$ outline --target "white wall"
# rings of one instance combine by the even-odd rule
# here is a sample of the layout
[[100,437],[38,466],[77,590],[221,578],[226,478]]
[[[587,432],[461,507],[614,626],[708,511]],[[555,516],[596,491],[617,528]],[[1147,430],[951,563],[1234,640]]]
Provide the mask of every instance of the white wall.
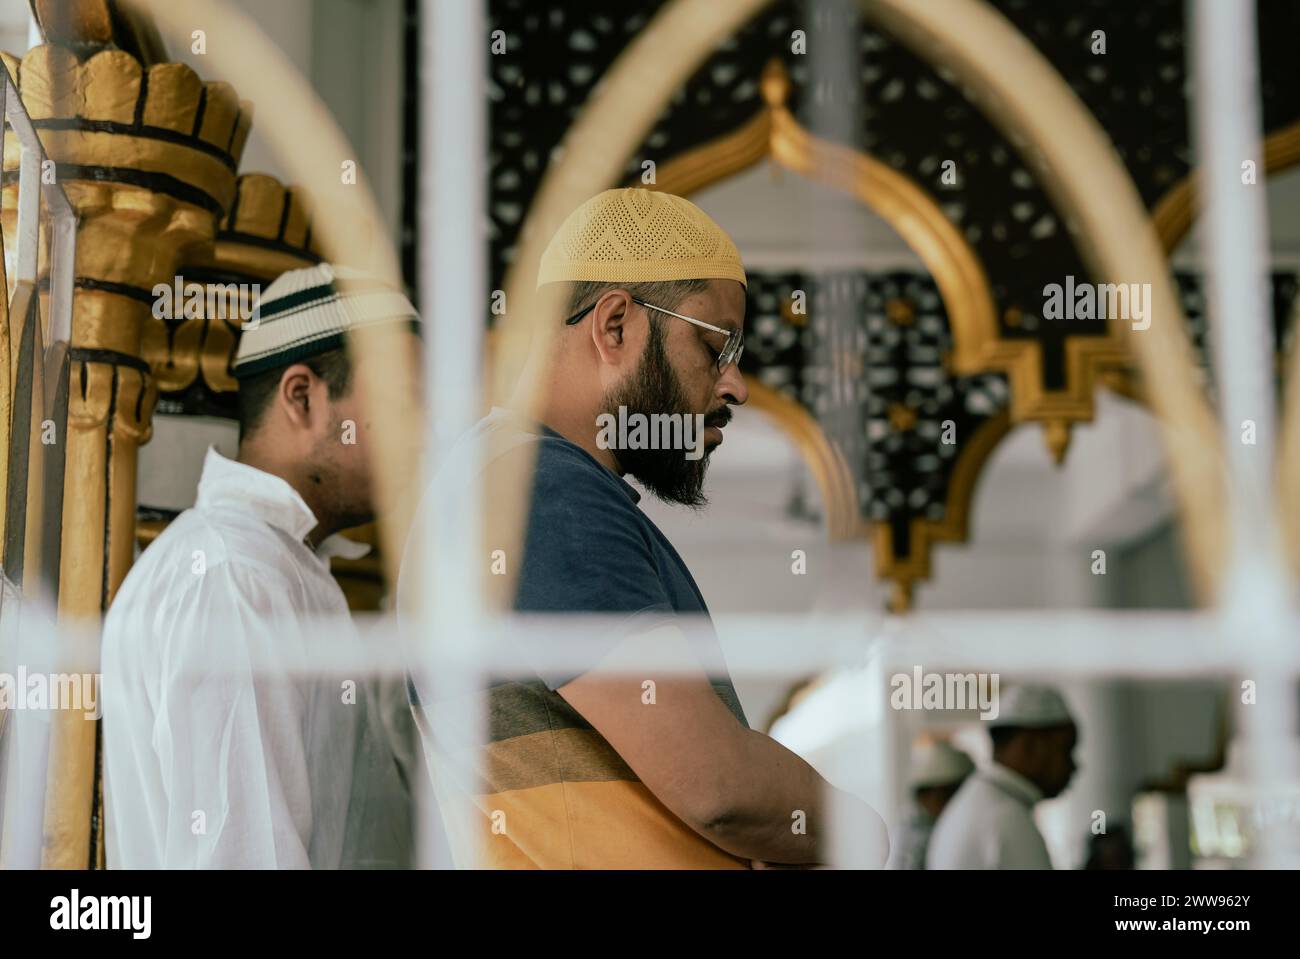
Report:
[[23,0],[0,0],[0,50],[20,56],[31,46],[31,20],[28,4]]
[[[401,162],[401,96],[403,85],[402,0],[234,0],[258,25],[302,73],[334,117],[353,148],[352,158],[366,175],[386,225],[391,243],[400,244]],[[254,101],[253,124],[240,168],[240,173],[263,172],[287,180],[286,165],[269,147],[259,124],[258,106],[251,85],[236,78],[221,78],[231,81],[242,98]],[[204,57],[191,54],[188,47],[168,41],[168,51],[173,58],[190,65],[205,80],[215,79]]]

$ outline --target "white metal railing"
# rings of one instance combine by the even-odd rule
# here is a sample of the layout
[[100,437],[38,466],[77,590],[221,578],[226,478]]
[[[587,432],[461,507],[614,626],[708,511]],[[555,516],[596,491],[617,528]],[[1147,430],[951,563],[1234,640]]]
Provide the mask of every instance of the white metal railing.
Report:
[[[486,287],[486,59],[481,38],[486,35],[484,9],[480,2],[452,3],[424,3],[421,22],[422,158],[419,181],[421,247],[431,258],[428,269],[421,270],[421,308],[426,316],[436,316],[425,357],[429,404],[434,413],[426,418],[425,476],[440,466],[468,481],[476,474],[475,464],[466,457],[435,464],[436,451],[445,451],[476,421],[482,392],[480,374],[484,340],[482,295]],[[462,559],[478,553],[480,507],[476,483],[461,481],[467,498],[434,501],[429,512],[422,511],[412,536],[422,548],[424,580],[418,605],[423,635],[429,638],[429,653],[441,663],[427,674],[432,695],[449,698],[480,685],[483,673],[476,656],[482,605],[478,571]],[[433,841],[432,819],[422,816],[418,851],[421,864],[451,867]],[[440,812],[448,830],[471,829],[475,811],[465,802],[445,805]],[[464,724],[464,740],[481,739],[486,729],[486,716]],[[447,770],[447,778],[466,783],[469,769]],[[456,749],[451,756],[469,757],[469,749]]]
[[[13,265],[13,295],[8,294],[10,332],[22,325],[22,341],[11,337],[11,349],[18,349],[20,358],[11,387],[14,419],[7,425],[9,474],[8,507],[6,511],[4,573],[28,595],[43,591],[53,603],[57,599],[67,401],[67,371],[71,332],[77,215],[54,174],[53,161],[47,158],[35,128],[6,69],[0,71],[0,101],[8,128],[0,128],[0,154],[9,128],[20,142],[16,250],[5,251]],[[38,276],[43,214],[48,218],[49,295],[47,324],[40,322]],[[37,570],[27,570],[29,529],[40,536]],[[35,441],[44,424],[54,423],[55,443]],[[39,508],[39,527],[33,528],[27,515],[29,502]]]
[[[58,180],[8,71],[0,67],[0,157],[10,130],[20,143],[15,247],[5,250],[13,292],[0,290],[7,299],[10,349],[19,352],[10,385],[11,419],[0,424],[1,456],[7,456],[7,488],[0,492],[5,498],[3,580],[0,584],[0,671],[12,677],[17,666],[39,663],[58,646],[49,613],[57,604],[58,595],[76,232],[76,214]],[[10,767],[0,771],[0,867],[39,865],[42,831],[39,812],[43,807],[49,744],[49,723],[8,723],[8,710],[0,712],[0,760]],[[49,292],[47,325],[42,325],[38,279],[44,215],[48,224]],[[54,443],[46,441],[48,423],[54,426]],[[21,338],[12,335],[21,326]]]
[[[910,729],[915,716],[877,707],[888,696],[888,677],[922,666],[926,672],[953,673],[981,672],[998,675],[1003,689],[1018,681],[1168,682],[1212,679],[1230,689],[1240,678],[1300,677],[1300,646],[1292,645],[1246,664],[1213,612],[1001,611],[922,613],[892,618],[861,610],[824,616],[720,614],[713,621],[731,677],[739,684],[758,682],[790,684],[808,675],[843,670],[861,673],[863,712],[875,701],[876,729],[854,730],[851,716],[837,732],[866,765],[878,770],[879,812],[892,822],[899,810],[886,798],[899,787],[904,765],[888,752],[892,740]],[[620,625],[620,618],[582,616],[482,618],[473,643],[426,645],[426,667],[460,678],[472,672],[503,677],[531,675],[532,671],[575,672],[591,667],[593,648],[606,649],[603,640]],[[421,641],[420,629],[399,629],[391,618],[361,617],[357,622],[367,642],[359,647],[351,624],[334,620],[286,625],[286,631],[312,635],[311,647],[294,660],[280,650],[259,652],[252,643],[248,665],[278,676],[376,678],[400,682],[416,660],[411,643]],[[56,669],[71,674],[98,670],[98,637],[89,629],[76,636],[68,625],[56,629],[52,620],[25,616],[22,659],[29,674]],[[39,839],[40,790],[45,786],[41,765],[24,792],[10,795],[9,809],[28,820],[26,831]],[[419,818],[428,835],[444,817],[452,826],[456,815],[473,813],[472,797],[461,794],[462,810],[439,808],[428,793],[420,795]],[[9,845],[0,849],[7,865],[24,842],[6,832]],[[464,696],[467,685],[433,684],[440,695]],[[653,665],[656,679],[673,673],[675,665],[659,660]],[[705,624],[685,618],[679,625],[686,635]],[[839,849],[846,826],[834,825],[832,847]],[[1300,629],[1300,617],[1278,624],[1294,634]],[[57,648],[61,651],[57,666],[39,653]],[[521,656],[519,641],[526,636],[528,657]],[[423,865],[451,865],[436,856]],[[220,677],[205,665],[204,679]],[[459,783],[451,770],[434,770]],[[459,727],[465,716],[439,730]],[[1097,734],[1085,724],[1085,740]],[[695,669],[695,664],[679,663],[676,668]],[[444,742],[440,751],[452,752],[452,744]],[[230,623],[231,640],[240,624]],[[231,671],[242,674],[242,660]],[[1263,787],[1254,777],[1246,785]]]

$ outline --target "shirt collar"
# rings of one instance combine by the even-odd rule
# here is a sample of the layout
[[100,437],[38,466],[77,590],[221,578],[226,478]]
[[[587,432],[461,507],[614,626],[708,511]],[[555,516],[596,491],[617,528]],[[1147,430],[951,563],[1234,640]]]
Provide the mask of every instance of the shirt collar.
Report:
[[[211,446],[206,453],[195,505],[201,508],[229,508],[252,514],[274,528],[281,530],[297,541],[306,543],[306,537],[319,523],[314,513],[295,489],[284,479],[249,465],[225,457]],[[370,551],[370,546],[336,534],[325,538],[314,551],[324,561],[335,555],[350,559],[360,558]]]
[[1043,792],[1029,780],[1015,771],[1001,764],[994,762],[980,772],[996,786],[1032,807],[1044,798]]

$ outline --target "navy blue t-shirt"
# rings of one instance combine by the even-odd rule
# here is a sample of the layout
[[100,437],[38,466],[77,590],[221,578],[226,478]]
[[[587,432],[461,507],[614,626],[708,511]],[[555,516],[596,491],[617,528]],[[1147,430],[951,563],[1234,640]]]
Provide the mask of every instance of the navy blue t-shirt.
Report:
[[[545,426],[528,424],[509,411],[494,410],[474,430],[483,440],[499,429],[512,432],[507,443],[489,442],[485,446],[508,450],[483,466],[485,471],[512,468],[521,446],[535,446],[534,478],[523,562],[518,572],[515,610],[522,613],[591,613],[627,617],[607,638],[609,649],[626,636],[670,621],[685,630],[702,665],[709,673],[715,690],[742,723],[748,724],[725,667],[704,599],[686,565],[666,537],[639,507],[640,493],[616,473],[601,465],[586,451]],[[534,671],[552,691],[583,674],[584,670],[555,670],[542,666]],[[590,648],[590,663],[594,668],[602,649]]]
[[[718,697],[740,724],[749,725],[725,667],[702,594],[677,552],[638,506],[639,493],[581,448],[552,431],[496,409],[448,453],[449,460],[475,453],[483,468],[477,480],[490,491],[496,478],[532,468],[534,477],[514,605],[525,627],[511,633],[511,668],[494,670],[482,689],[440,704],[426,701],[417,715],[438,802],[466,792],[483,813],[481,838],[472,831],[453,834],[457,860],[491,868],[723,868],[749,865],[703,839],[654,798],[631,766],[557,690],[597,666],[623,640],[671,623],[680,629]],[[465,735],[487,734],[478,744],[470,781],[451,783],[458,770],[446,750]],[[456,501],[454,492],[436,484],[427,503]],[[547,654],[561,641],[568,651],[562,668]],[[466,730],[463,723],[477,709],[487,728]],[[509,833],[495,829],[496,814],[509,817]],[[412,702],[421,705],[412,680]]]

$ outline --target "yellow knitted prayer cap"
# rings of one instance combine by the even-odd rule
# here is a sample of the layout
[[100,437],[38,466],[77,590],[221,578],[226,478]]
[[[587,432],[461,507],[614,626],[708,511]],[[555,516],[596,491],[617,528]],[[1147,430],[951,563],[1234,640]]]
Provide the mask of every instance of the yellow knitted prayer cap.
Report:
[[672,194],[633,188],[607,190],[585,201],[564,220],[541,257],[537,286],[560,281],[592,281],[631,283],[702,279],[731,279],[746,285],[745,271],[735,244],[717,223],[692,202]]

